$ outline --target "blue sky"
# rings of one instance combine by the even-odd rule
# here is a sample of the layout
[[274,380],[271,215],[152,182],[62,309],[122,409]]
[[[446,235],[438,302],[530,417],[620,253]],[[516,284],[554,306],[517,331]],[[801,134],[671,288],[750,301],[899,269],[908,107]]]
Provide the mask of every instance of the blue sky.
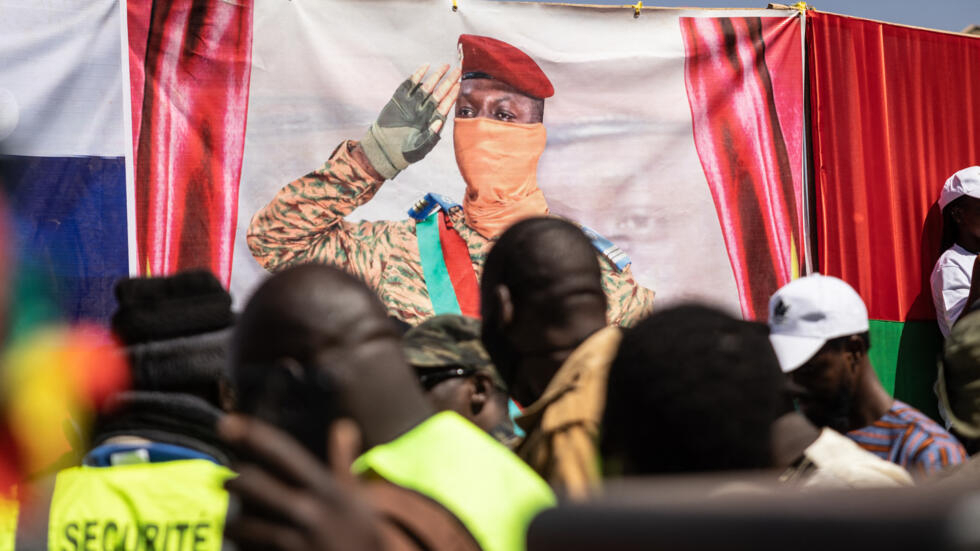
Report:
[[[971,24],[980,24],[980,0],[816,0],[808,3],[817,10],[923,27],[954,31],[959,31]],[[644,2],[644,6],[672,6],[762,8],[768,4],[768,0],[653,0]],[[630,0],[548,0],[568,3],[618,5],[631,4]],[[792,4],[796,0],[782,0],[781,3]]]

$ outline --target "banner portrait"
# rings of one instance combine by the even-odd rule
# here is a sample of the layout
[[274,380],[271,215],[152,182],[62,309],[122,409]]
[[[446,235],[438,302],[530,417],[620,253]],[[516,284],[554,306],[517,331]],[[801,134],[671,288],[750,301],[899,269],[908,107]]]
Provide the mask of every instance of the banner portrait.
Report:
[[[497,39],[527,55],[553,85],[554,95],[543,100],[546,144],[536,168],[536,181],[550,212],[584,225],[614,249],[604,256],[612,272],[620,251],[633,262],[627,269],[635,287],[656,291],[658,305],[693,299],[707,300],[749,317],[763,317],[768,295],[798,272],[807,252],[802,239],[803,106],[801,14],[791,10],[645,10],[639,18],[624,9],[472,1],[453,11],[447,2],[261,2],[239,7],[186,0],[150,10],[129,9],[131,75],[134,103],[141,88],[142,104],[133,111],[140,270],[149,274],[205,264],[221,275],[240,304],[267,271],[256,260],[247,237],[254,216],[275,202],[281,189],[320,168],[329,173],[340,145],[360,142],[396,89],[423,63],[457,65],[461,34]],[[302,260],[350,261],[352,238],[369,263],[386,263],[385,255],[360,246],[378,239],[378,221],[405,222],[407,210],[430,192],[462,205],[468,189],[454,153],[454,119],[452,111],[438,143],[424,158],[342,206],[298,189],[310,202],[292,197],[275,208],[300,214],[269,223],[283,231],[275,239],[291,248],[272,268]],[[195,120],[201,134],[161,144],[151,133]],[[167,52],[167,37],[197,27],[209,32],[193,34],[200,47]],[[382,295],[387,301],[425,301],[422,311],[434,311],[432,289],[420,289],[418,296]],[[412,221],[411,254],[421,256],[428,243]],[[373,264],[360,274],[377,288],[386,268]],[[342,218],[346,235],[328,241]],[[435,279],[419,269],[409,280]],[[180,74],[207,75],[180,82]],[[185,148],[197,150],[186,163]]]
[[[527,161],[520,205],[497,189],[493,208],[501,212],[552,213],[581,224],[595,245],[617,321],[627,323],[647,310],[655,292],[657,305],[703,299],[750,318],[763,318],[768,294],[800,272],[808,259],[803,204],[803,17],[798,11],[645,9],[635,18],[632,9],[467,1],[455,12],[447,2],[312,0],[239,2],[129,0],[74,7],[83,14],[71,21],[86,28],[59,42],[65,60],[84,53],[96,71],[48,71],[46,79],[31,79],[30,65],[8,65],[1,73],[11,101],[57,101],[71,88],[75,111],[21,104],[21,123],[7,141],[7,154],[61,158],[58,166],[22,158],[7,185],[28,221],[21,234],[42,241],[71,285],[60,283],[70,316],[106,319],[112,310],[111,282],[127,272],[157,276],[189,268],[208,267],[227,283],[240,306],[269,269],[307,260],[354,264],[389,304],[393,314],[412,324],[435,311],[479,312],[474,296],[483,258],[497,232],[518,218],[480,214],[476,177],[495,190],[506,180],[494,164],[460,163],[459,104],[450,109],[438,143],[391,178],[340,182],[350,175],[328,163],[347,145],[356,151],[400,85],[422,64],[459,66],[461,35],[477,37],[476,60],[491,42],[526,59],[551,87],[547,98],[514,90],[541,103],[540,156]],[[281,191],[316,171],[333,178],[333,192],[351,196],[332,205],[306,188],[284,203]],[[407,212],[429,193],[439,197],[441,216],[410,218]],[[493,134],[506,151],[527,153],[531,143],[509,131]],[[47,175],[71,172],[70,188],[38,192]],[[22,32],[3,37],[26,57],[32,46]],[[484,151],[493,143],[483,123],[469,145]],[[33,211],[51,212],[56,201],[72,213],[56,223]],[[40,8],[19,8],[25,18],[45,16]],[[49,91],[30,94],[18,88],[20,81]],[[68,121],[84,129],[50,134]],[[391,260],[399,250],[413,261],[404,266]],[[514,64],[501,62],[488,71],[516,71]],[[283,214],[263,226],[259,212]],[[60,115],[31,123],[33,112]]]

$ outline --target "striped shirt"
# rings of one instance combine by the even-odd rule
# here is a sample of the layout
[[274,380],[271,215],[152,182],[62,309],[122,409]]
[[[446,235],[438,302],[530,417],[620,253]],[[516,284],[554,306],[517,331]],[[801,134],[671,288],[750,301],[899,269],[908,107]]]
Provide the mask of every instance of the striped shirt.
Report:
[[896,399],[891,408],[879,419],[870,425],[847,433],[848,436],[866,450],[882,458],[904,467],[916,478],[935,473],[949,466],[965,462],[967,455],[965,449],[950,433],[916,409]]

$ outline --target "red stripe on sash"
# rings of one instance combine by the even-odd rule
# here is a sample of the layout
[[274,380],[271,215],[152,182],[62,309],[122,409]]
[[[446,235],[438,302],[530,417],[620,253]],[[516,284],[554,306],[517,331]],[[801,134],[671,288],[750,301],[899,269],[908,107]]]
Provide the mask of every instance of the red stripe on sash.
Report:
[[480,319],[479,286],[466,243],[455,229],[449,219],[444,212],[439,212],[439,236],[445,262],[456,296],[462,315]]

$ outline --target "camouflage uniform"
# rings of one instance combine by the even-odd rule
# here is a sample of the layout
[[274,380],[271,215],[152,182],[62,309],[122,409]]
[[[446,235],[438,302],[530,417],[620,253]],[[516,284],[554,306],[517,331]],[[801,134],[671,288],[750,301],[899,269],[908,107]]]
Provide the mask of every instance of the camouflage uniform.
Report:
[[[264,268],[274,272],[293,265],[311,262],[323,262],[338,266],[363,279],[380,297],[391,315],[415,326],[435,313],[425,284],[414,220],[349,222],[343,219],[359,206],[370,200],[380,188],[384,180],[375,179],[354,160],[349,150],[349,142],[343,142],[323,167],[286,185],[269,204],[257,212],[248,228],[247,241],[253,255]],[[605,256],[599,254],[603,286],[608,298],[607,318],[612,323],[628,327],[649,314],[655,293],[636,284],[629,267],[620,272]],[[465,224],[462,207],[454,207],[446,215],[467,245],[477,278],[481,277],[483,264],[493,242]]]
[[452,314],[443,314],[434,317],[407,332],[403,339],[403,346],[408,363],[422,375],[427,371],[456,367],[468,368],[484,372],[491,377],[495,385],[506,393],[506,386],[493,364],[481,341],[479,320]]
[[[481,342],[481,322],[476,319],[454,314],[443,314],[432,317],[408,331],[403,338],[403,347],[407,361],[414,368],[424,385],[426,375],[438,376],[454,368],[459,368],[458,376],[468,376],[478,372],[486,374],[502,395],[507,396],[507,388]],[[513,426],[498,426],[489,431],[494,438],[512,449],[520,442]]]

